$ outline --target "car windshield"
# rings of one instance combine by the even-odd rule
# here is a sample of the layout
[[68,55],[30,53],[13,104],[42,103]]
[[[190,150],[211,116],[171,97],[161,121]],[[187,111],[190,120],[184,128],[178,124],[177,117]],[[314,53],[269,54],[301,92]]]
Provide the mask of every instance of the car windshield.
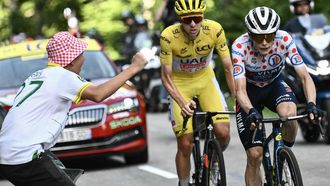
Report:
[[[28,77],[33,73],[38,70],[45,68],[47,65],[47,58],[46,56],[42,58],[35,58],[31,57],[25,58],[20,57],[0,60],[0,89],[12,88],[19,87],[24,81]],[[80,75],[87,80],[90,80],[106,78],[111,78],[116,75],[116,71],[109,61],[105,54],[100,51],[86,51],[84,54],[85,61],[81,70]]]

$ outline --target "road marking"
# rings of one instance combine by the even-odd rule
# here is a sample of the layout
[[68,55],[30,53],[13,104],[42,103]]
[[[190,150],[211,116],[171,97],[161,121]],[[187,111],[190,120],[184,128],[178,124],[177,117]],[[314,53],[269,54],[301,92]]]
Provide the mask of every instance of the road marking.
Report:
[[159,169],[151,166],[145,165],[141,166],[138,167],[138,168],[147,172],[151,172],[150,173],[158,175],[169,179],[173,179],[177,178],[177,175],[170,172]]

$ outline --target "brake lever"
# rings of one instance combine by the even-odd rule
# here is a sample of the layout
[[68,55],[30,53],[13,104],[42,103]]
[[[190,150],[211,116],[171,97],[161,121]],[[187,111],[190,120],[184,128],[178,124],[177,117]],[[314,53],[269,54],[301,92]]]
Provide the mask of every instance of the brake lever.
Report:
[[262,130],[263,125],[262,122],[257,122],[256,125],[257,125],[254,130],[251,143],[254,143],[257,130]]
[[187,127],[186,127],[189,117],[190,116],[185,116],[183,120],[183,126],[181,130],[179,131],[178,131],[177,135],[180,135],[184,134],[185,131],[187,131]]

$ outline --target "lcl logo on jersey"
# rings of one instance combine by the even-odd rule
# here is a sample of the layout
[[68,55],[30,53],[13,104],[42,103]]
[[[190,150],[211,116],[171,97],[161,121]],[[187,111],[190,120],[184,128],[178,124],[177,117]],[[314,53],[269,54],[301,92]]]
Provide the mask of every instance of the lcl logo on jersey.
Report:
[[205,45],[201,47],[197,47],[196,50],[196,52],[205,51],[207,51],[211,49],[211,46],[209,45]]
[[235,64],[234,63],[233,69],[234,67],[233,72],[234,70],[234,76],[237,76],[243,73],[243,67],[241,65]]
[[291,61],[293,65],[299,65],[303,63],[302,57],[298,54],[294,54],[291,58]]
[[268,60],[268,64],[273,67],[277,66],[282,60],[281,56],[278,54],[274,54],[270,56]]

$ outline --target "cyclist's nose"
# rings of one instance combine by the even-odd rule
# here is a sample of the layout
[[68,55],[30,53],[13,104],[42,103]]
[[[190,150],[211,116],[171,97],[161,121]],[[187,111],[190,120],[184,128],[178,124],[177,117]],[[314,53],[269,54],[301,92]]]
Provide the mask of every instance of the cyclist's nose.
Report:
[[193,19],[189,25],[193,27],[193,26],[197,25],[196,24],[194,21]]

